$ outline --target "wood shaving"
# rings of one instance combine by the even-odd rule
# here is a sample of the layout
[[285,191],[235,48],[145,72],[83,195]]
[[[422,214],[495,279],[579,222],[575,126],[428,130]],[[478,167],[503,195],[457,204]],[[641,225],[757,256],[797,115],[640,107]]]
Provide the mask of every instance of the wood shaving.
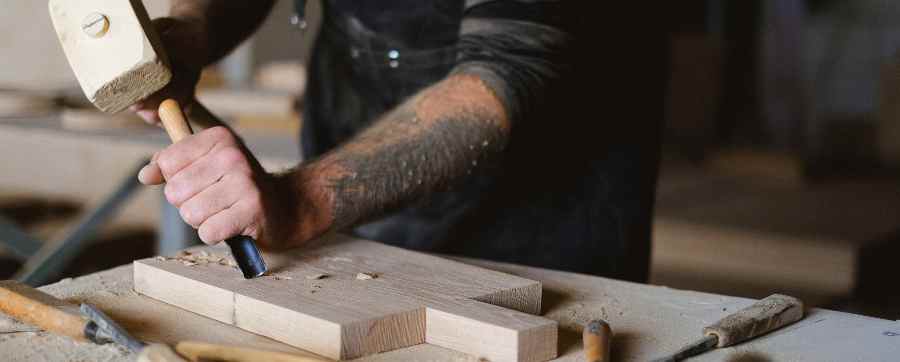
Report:
[[330,276],[328,274],[320,273],[317,274],[308,275],[307,274],[306,279],[311,280],[318,280],[323,279],[328,277]]
[[289,276],[273,275],[273,278],[276,280],[292,280],[293,278]]
[[159,256],[155,257],[156,260],[161,261],[167,261],[167,258],[166,258],[162,256]]
[[186,266],[195,266],[199,264],[197,263],[192,261],[188,261],[184,260],[183,262],[182,260],[182,264]]
[[372,273],[359,273],[356,275],[356,279],[361,280],[369,280],[377,278],[377,275]]

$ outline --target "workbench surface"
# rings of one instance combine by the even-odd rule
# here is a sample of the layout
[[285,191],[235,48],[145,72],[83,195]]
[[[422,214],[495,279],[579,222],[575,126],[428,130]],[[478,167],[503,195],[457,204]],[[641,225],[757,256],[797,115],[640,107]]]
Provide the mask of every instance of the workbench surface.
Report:
[[[629,283],[591,276],[482,261],[461,260],[468,263],[541,281],[544,289],[543,307],[544,315],[560,322],[559,352],[561,361],[582,361],[580,326],[592,319],[601,318],[609,322],[615,333],[612,345],[613,359],[619,361],[647,361],[673,351],[700,336],[702,327],[736,310],[752,304],[753,300]],[[294,348],[136,294],[132,289],[132,267],[122,267],[42,287],[47,292],[75,302],[88,302],[102,309],[142,340],[173,344],[183,339],[253,347],[304,354]],[[896,361],[900,355],[900,323],[892,321],[814,308],[801,322],[744,344],[702,355],[695,361]],[[134,358],[121,348],[109,345],[101,346],[73,342],[63,337],[36,332],[8,320],[0,320],[0,355],[4,361],[128,361]],[[360,359],[366,361],[478,361],[477,356],[469,356],[431,345],[420,345]],[[303,333],[302,326],[297,326],[298,333]]]

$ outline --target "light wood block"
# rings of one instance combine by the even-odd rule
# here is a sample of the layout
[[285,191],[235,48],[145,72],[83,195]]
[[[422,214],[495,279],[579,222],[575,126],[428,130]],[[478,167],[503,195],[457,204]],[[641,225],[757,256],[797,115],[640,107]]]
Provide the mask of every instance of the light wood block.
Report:
[[[557,322],[537,316],[541,309],[542,286],[539,282],[382,244],[338,235],[323,238],[321,246],[282,254],[264,254],[273,275],[247,281],[232,267],[214,263],[189,266],[179,260],[146,259],[134,262],[134,285],[137,292],[228,324],[334,359],[349,359],[424,343],[437,345],[494,361],[545,361],[557,356]],[[227,248],[199,248],[213,255],[226,255]],[[359,279],[359,273],[374,275],[374,279]],[[328,275],[320,280],[313,277],[320,274]]]

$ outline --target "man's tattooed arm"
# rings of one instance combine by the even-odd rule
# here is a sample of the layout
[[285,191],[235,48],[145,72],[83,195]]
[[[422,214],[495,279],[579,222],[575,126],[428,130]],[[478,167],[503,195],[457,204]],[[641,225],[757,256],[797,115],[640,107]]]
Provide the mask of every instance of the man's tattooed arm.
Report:
[[[467,176],[475,167],[496,160],[505,148],[510,131],[510,124],[500,100],[478,77],[467,75],[454,75],[422,91],[376,122],[347,143],[318,159],[297,169],[291,178],[295,188],[310,207],[314,207],[312,220],[325,221],[314,226],[308,224],[309,220],[298,220],[297,234],[313,237],[327,230],[340,230],[377,217],[415,201],[433,192],[445,189],[454,182]],[[294,240],[292,244],[302,243],[307,240]],[[299,212],[301,218],[309,213]]]

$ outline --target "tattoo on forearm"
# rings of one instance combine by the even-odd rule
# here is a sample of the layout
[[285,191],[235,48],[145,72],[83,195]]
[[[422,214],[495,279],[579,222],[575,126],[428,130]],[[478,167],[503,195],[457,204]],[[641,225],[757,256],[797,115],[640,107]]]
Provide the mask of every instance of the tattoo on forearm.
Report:
[[509,128],[504,111],[498,100],[476,77],[455,77],[438,84],[424,91],[381,119],[345,145],[322,158],[319,162],[323,166],[340,172],[331,172],[326,184],[333,189],[333,229],[339,230],[384,214],[436,191],[444,190],[479,167],[483,167],[497,160],[506,146]]

